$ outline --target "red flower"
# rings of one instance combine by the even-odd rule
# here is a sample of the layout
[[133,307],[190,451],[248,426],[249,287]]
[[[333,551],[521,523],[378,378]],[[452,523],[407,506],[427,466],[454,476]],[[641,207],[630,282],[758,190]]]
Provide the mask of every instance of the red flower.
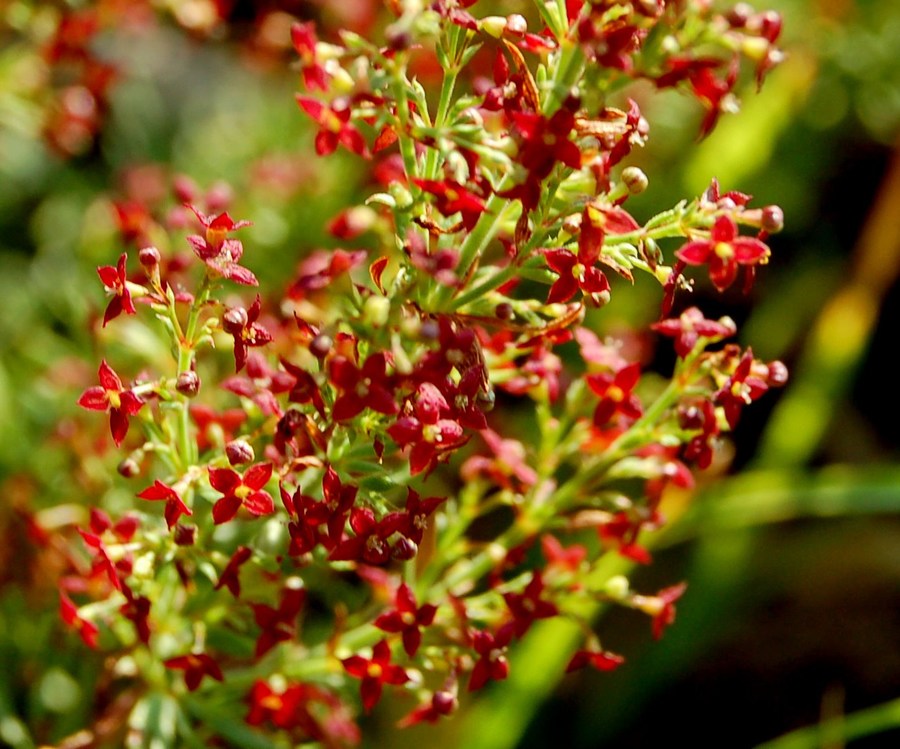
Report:
[[255,648],[255,655],[258,659],[278,643],[290,639],[293,635],[296,619],[306,599],[306,591],[301,587],[286,587],[283,591],[280,604],[277,609],[265,604],[251,604],[254,614],[255,622],[262,629]]
[[642,412],[639,400],[631,392],[640,377],[640,363],[634,363],[619,370],[614,377],[606,374],[600,374],[588,375],[586,379],[588,385],[601,399],[594,412],[593,421],[596,426],[601,427],[607,424],[617,412],[630,421],[640,417]]
[[340,143],[350,151],[366,158],[370,158],[370,153],[363,137],[357,128],[350,123],[352,108],[346,100],[335,101],[330,107],[315,99],[297,94],[295,98],[302,109],[318,124],[320,129],[315,138],[315,150],[321,156],[332,154]]
[[722,215],[715,220],[709,239],[693,240],[685,244],[675,253],[678,259],[689,265],[704,265],[708,263],[710,280],[719,291],[723,291],[732,285],[737,275],[738,265],[753,266],[766,263],[770,254],[769,248],[758,239],[739,236],[736,223],[730,216]]
[[252,555],[252,551],[249,547],[243,546],[239,546],[230,559],[220,576],[219,580],[215,586],[216,591],[226,586],[235,598],[240,596],[240,582],[238,574],[240,567],[248,561]]
[[641,597],[640,609],[652,616],[652,631],[654,639],[661,639],[665,629],[675,621],[676,612],[675,603],[683,594],[688,586],[685,582],[661,590],[655,597],[646,598]]
[[547,304],[567,302],[579,289],[595,303],[599,304],[603,294],[608,295],[610,288],[609,283],[603,272],[586,262],[580,249],[577,256],[569,250],[563,249],[553,249],[543,251],[548,266],[558,274],[558,278],[551,287],[547,299]]
[[371,710],[380,698],[384,684],[398,685],[406,683],[410,678],[406,671],[401,667],[390,662],[391,656],[390,648],[386,640],[381,640],[374,646],[372,657],[368,658],[358,655],[354,655],[341,661],[345,669],[351,676],[362,680],[360,690],[364,708],[367,712]]
[[403,582],[397,590],[395,601],[395,610],[381,615],[374,622],[374,626],[386,632],[393,633],[402,633],[402,639],[405,652],[412,658],[420,646],[422,637],[420,627],[427,627],[433,622],[437,607],[431,604],[427,604],[417,607],[415,597],[410,587]]
[[625,662],[624,656],[605,651],[583,650],[579,650],[574,654],[567,667],[565,672],[570,673],[583,667],[589,665],[600,671],[613,671]]
[[123,253],[120,257],[116,267],[110,266],[104,266],[97,269],[98,274],[107,291],[111,292],[113,296],[104,313],[103,326],[123,312],[129,315],[137,314],[127,283],[126,268],[127,253]]
[[391,513],[384,520],[396,526],[396,530],[408,539],[418,545],[422,542],[423,535],[428,522],[428,517],[447,499],[443,497],[429,497],[423,500],[415,490],[408,488],[408,492],[405,510],[401,512]]
[[449,217],[457,213],[461,213],[463,226],[468,230],[472,229],[485,210],[485,205],[482,199],[469,191],[462,185],[452,180],[439,181],[414,178],[413,183],[424,191],[436,197],[435,205],[440,213],[444,216]]
[[496,635],[488,631],[477,631],[472,634],[473,646],[479,657],[472,671],[468,686],[468,691],[477,691],[489,680],[501,681],[507,678],[509,671],[509,666],[505,656],[506,648],[512,638],[513,630],[512,626],[503,626]]
[[734,372],[715,395],[715,402],[722,407],[728,424],[732,429],[736,427],[740,414],[744,406],[757,399],[768,390],[768,382],[753,374],[752,367],[754,363],[752,351],[748,348]]
[[224,277],[243,285],[258,286],[258,281],[252,272],[239,264],[243,254],[243,245],[239,240],[227,238],[228,233],[250,225],[249,221],[234,221],[227,212],[214,216],[206,216],[192,205],[187,206],[192,210],[206,230],[204,238],[194,234],[186,238],[197,257],[203,261],[214,275]]
[[340,542],[329,555],[331,561],[357,561],[375,565],[385,564],[390,558],[391,547],[386,540],[396,531],[395,519],[389,516],[380,522],[376,520],[374,512],[368,508],[354,507],[350,513],[349,524],[355,535]]
[[252,514],[256,516],[268,515],[274,512],[274,502],[270,494],[262,489],[271,477],[273,469],[272,463],[260,463],[249,467],[245,472],[243,478],[236,471],[226,468],[209,468],[210,485],[215,489],[225,495],[217,501],[213,508],[213,518],[216,525],[229,521],[235,516],[242,505]]
[[331,381],[343,391],[334,404],[332,416],[335,421],[345,421],[353,418],[367,407],[386,415],[394,415],[399,409],[392,393],[393,388],[391,380],[386,373],[386,356],[381,352],[368,357],[361,369],[346,357],[338,355],[331,359],[329,365],[329,376]]
[[265,328],[256,322],[259,316],[261,308],[261,301],[258,295],[248,311],[241,307],[229,308],[223,316],[223,329],[233,337],[234,344],[235,372],[239,372],[246,363],[248,347],[255,347],[262,346],[272,341],[273,337]]
[[153,501],[162,500],[166,502],[164,513],[167,524],[170,529],[178,522],[179,518],[183,515],[192,516],[192,511],[185,504],[177,492],[166,484],[156,479],[153,484],[141,492],[136,495],[140,498]]
[[103,359],[98,374],[101,385],[89,388],[84,391],[79,399],[78,404],[84,408],[91,410],[104,411],[109,411],[111,434],[116,446],[120,446],[127,434],[129,426],[128,418],[137,414],[144,402],[141,398],[129,389],[124,389],[121,380],[113,369]]
[[464,431],[461,425],[452,419],[440,418],[442,412],[450,411],[449,404],[437,388],[432,383],[422,383],[419,387],[416,395],[414,408],[416,416],[403,416],[386,431],[401,446],[413,445],[409,455],[411,475],[415,475],[427,469],[431,471],[441,454],[454,450],[465,443]]
[[449,715],[457,709],[458,705],[456,693],[443,689],[434,692],[430,700],[421,704],[397,723],[398,727],[404,728],[424,722],[435,723],[443,716]]
[[291,25],[291,39],[295,50],[300,57],[301,71],[306,89],[318,89],[324,92],[328,89],[330,77],[324,67],[318,60],[316,54],[316,46],[318,41],[314,22],[298,23]]
[[196,690],[205,675],[222,682],[223,675],[220,667],[212,657],[205,653],[191,653],[164,661],[165,668],[176,670],[184,670],[184,682],[190,691]]
[[684,358],[688,356],[701,338],[711,342],[716,342],[735,334],[736,326],[732,319],[725,316],[716,321],[706,319],[701,311],[696,307],[691,307],[683,312],[678,319],[670,319],[651,325],[652,329],[663,335],[675,338],[675,350],[679,357]]
[[522,593],[504,593],[504,599],[513,617],[512,626],[516,637],[521,638],[527,631],[535,620],[553,617],[559,612],[556,605],[540,598],[544,585],[540,572],[536,571],[532,574],[532,578]]

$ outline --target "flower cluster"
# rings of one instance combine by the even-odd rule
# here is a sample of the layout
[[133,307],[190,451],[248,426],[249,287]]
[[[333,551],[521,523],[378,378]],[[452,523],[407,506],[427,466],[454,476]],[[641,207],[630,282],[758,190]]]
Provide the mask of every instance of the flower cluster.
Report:
[[[704,265],[714,288],[725,291],[743,269],[749,283],[769,257],[768,236],[780,228],[780,211],[717,186],[642,223],[627,208],[628,198],[649,186],[645,173],[626,162],[650,133],[637,101],[606,94],[633,79],[687,89],[705,106],[704,134],[728,108],[743,51],[761,77],[778,59],[776,18],[745,9],[720,17],[704,2],[574,2],[533,4],[539,23],[520,15],[475,17],[471,2],[389,3],[383,44],[346,30],[327,43],[312,23],[297,23],[290,34],[304,90],[296,101],[315,129],[314,150],[323,157],[340,148],[355,154],[378,187],[357,214],[343,213],[331,225],[336,240],[370,247],[324,249],[303,260],[279,299],[260,293],[245,307],[234,295],[258,282],[237,231],[252,243],[251,222],[233,219],[220,197],[176,184],[185,253],[162,252],[121,220],[123,242],[137,244],[140,270],[128,276],[129,253],[97,271],[110,299],[101,323],[113,325],[118,316],[156,317],[174,353],[168,368],[151,361],[127,385],[106,361],[78,403],[108,413],[112,442],[130,450],[119,472],[136,481],[137,513],[116,524],[98,514],[80,535],[87,559],[61,585],[62,618],[92,647],[140,648],[180,686],[202,699],[214,681],[241,707],[250,725],[332,745],[357,743],[356,706],[371,712],[390,690],[413,697],[402,725],[436,721],[458,709],[459,696],[503,680],[515,666],[515,645],[542,620],[562,616],[582,622],[586,637],[567,668],[617,669],[625,659],[602,646],[589,612],[601,601],[646,615],[654,638],[674,622],[681,582],[650,595],[633,590],[625,577],[600,578],[606,554],[648,564],[667,489],[692,487],[691,467],[707,468],[746,406],[786,380],[786,369],[725,341],[737,332],[731,319],[709,320],[695,307],[671,313],[689,291],[686,270]],[[677,364],[663,387],[644,374],[641,358],[596,335],[603,313],[642,274],[662,286],[658,342],[673,338]],[[439,70],[436,108],[415,71]],[[214,711],[201,711],[208,734],[218,731]]]

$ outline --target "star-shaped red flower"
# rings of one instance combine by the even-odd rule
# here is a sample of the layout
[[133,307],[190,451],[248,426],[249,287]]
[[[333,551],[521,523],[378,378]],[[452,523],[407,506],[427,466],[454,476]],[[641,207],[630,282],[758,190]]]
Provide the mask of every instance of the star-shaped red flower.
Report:
[[145,402],[130,389],[124,389],[121,380],[114,370],[103,360],[100,365],[98,374],[100,385],[89,388],[84,391],[78,401],[79,405],[89,410],[108,411],[110,416],[110,431],[116,446],[120,446],[127,434],[129,426],[128,418],[137,414]]
[[736,278],[739,265],[752,266],[766,263],[770,254],[769,248],[757,238],[739,236],[736,222],[729,215],[721,215],[716,220],[711,231],[710,238],[693,240],[685,244],[675,253],[677,258],[690,266],[708,265],[710,280],[719,291],[723,291],[730,287]]

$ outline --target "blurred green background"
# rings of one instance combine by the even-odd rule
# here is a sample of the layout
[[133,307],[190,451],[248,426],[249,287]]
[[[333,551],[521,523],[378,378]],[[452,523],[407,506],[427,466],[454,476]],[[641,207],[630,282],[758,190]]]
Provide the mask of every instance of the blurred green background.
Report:
[[[900,746],[900,683],[900,413],[895,352],[900,316],[900,4],[878,0],[772,0],[766,5],[784,13],[787,59],[759,92],[744,91],[742,113],[724,119],[708,140],[693,144],[701,113],[694,102],[670,92],[641,104],[651,125],[650,146],[635,158],[650,176],[650,189],[631,205],[638,220],[703,190],[712,179],[784,208],[787,228],[772,241],[774,256],[749,297],[735,290],[721,297],[700,285],[693,299],[710,315],[731,314],[759,357],[787,361],[793,375],[789,388],[747,410],[738,428],[730,469],[704,477],[688,508],[670,507],[680,518],[654,541],[655,565],[635,572],[635,587],[651,590],[685,578],[691,586],[678,608],[678,621],[657,644],[629,617],[605,616],[603,638],[628,658],[627,666],[611,674],[580,673],[557,684],[544,675],[563,670],[570,631],[555,622],[536,629],[513,655],[511,679],[452,722],[396,735],[385,720],[377,744],[483,747],[645,747],[678,742],[698,746],[751,747],[801,728],[772,747]],[[83,500],[113,481],[72,422],[80,389],[93,383],[100,350],[128,352],[134,327],[90,335],[103,301],[94,268],[114,262],[120,251],[110,201],[166,189],[173,175],[188,174],[205,189],[224,179],[234,192],[232,215],[255,221],[247,242],[249,263],[267,289],[280,289],[305,251],[330,242],[322,225],[361,188],[353,161],[339,154],[324,166],[312,156],[311,134],[292,99],[297,82],[284,47],[268,49],[259,27],[238,16],[232,38],[205,40],[170,23],[146,27],[138,21],[102,38],[102,54],[126,70],[111,90],[109,112],[98,138],[72,157],[60,158],[37,137],[45,110],[39,80],[40,3],[0,3],[0,512],[0,746],[27,747],[58,743],[88,723],[103,656],[89,652],[57,622],[53,548],[33,544],[27,517],[34,512],[49,527],[83,514]],[[653,321],[659,291],[648,285],[610,309],[609,328]]]

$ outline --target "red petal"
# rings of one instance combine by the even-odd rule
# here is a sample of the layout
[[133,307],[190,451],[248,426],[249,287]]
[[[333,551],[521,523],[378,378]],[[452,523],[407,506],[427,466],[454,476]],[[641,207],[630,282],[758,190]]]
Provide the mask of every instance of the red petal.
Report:
[[212,511],[214,524],[218,525],[233,519],[241,506],[241,500],[234,495],[228,495],[219,500],[214,506]]
[[266,492],[260,491],[252,494],[243,500],[243,504],[250,513],[257,516],[272,514],[274,511],[274,502],[272,497]]
[[89,410],[106,411],[109,406],[109,401],[106,389],[100,386],[95,386],[85,390],[82,394],[78,401],[78,405]]
[[243,479],[243,484],[255,490],[262,489],[268,482],[272,475],[273,467],[272,463],[261,463],[250,466],[245,472]]
[[122,391],[122,383],[120,379],[113,369],[112,369],[104,359],[101,363],[98,373],[100,384],[107,390]]
[[678,259],[690,265],[702,265],[706,263],[712,251],[712,243],[708,240],[695,240],[687,243],[680,248],[675,254]]

